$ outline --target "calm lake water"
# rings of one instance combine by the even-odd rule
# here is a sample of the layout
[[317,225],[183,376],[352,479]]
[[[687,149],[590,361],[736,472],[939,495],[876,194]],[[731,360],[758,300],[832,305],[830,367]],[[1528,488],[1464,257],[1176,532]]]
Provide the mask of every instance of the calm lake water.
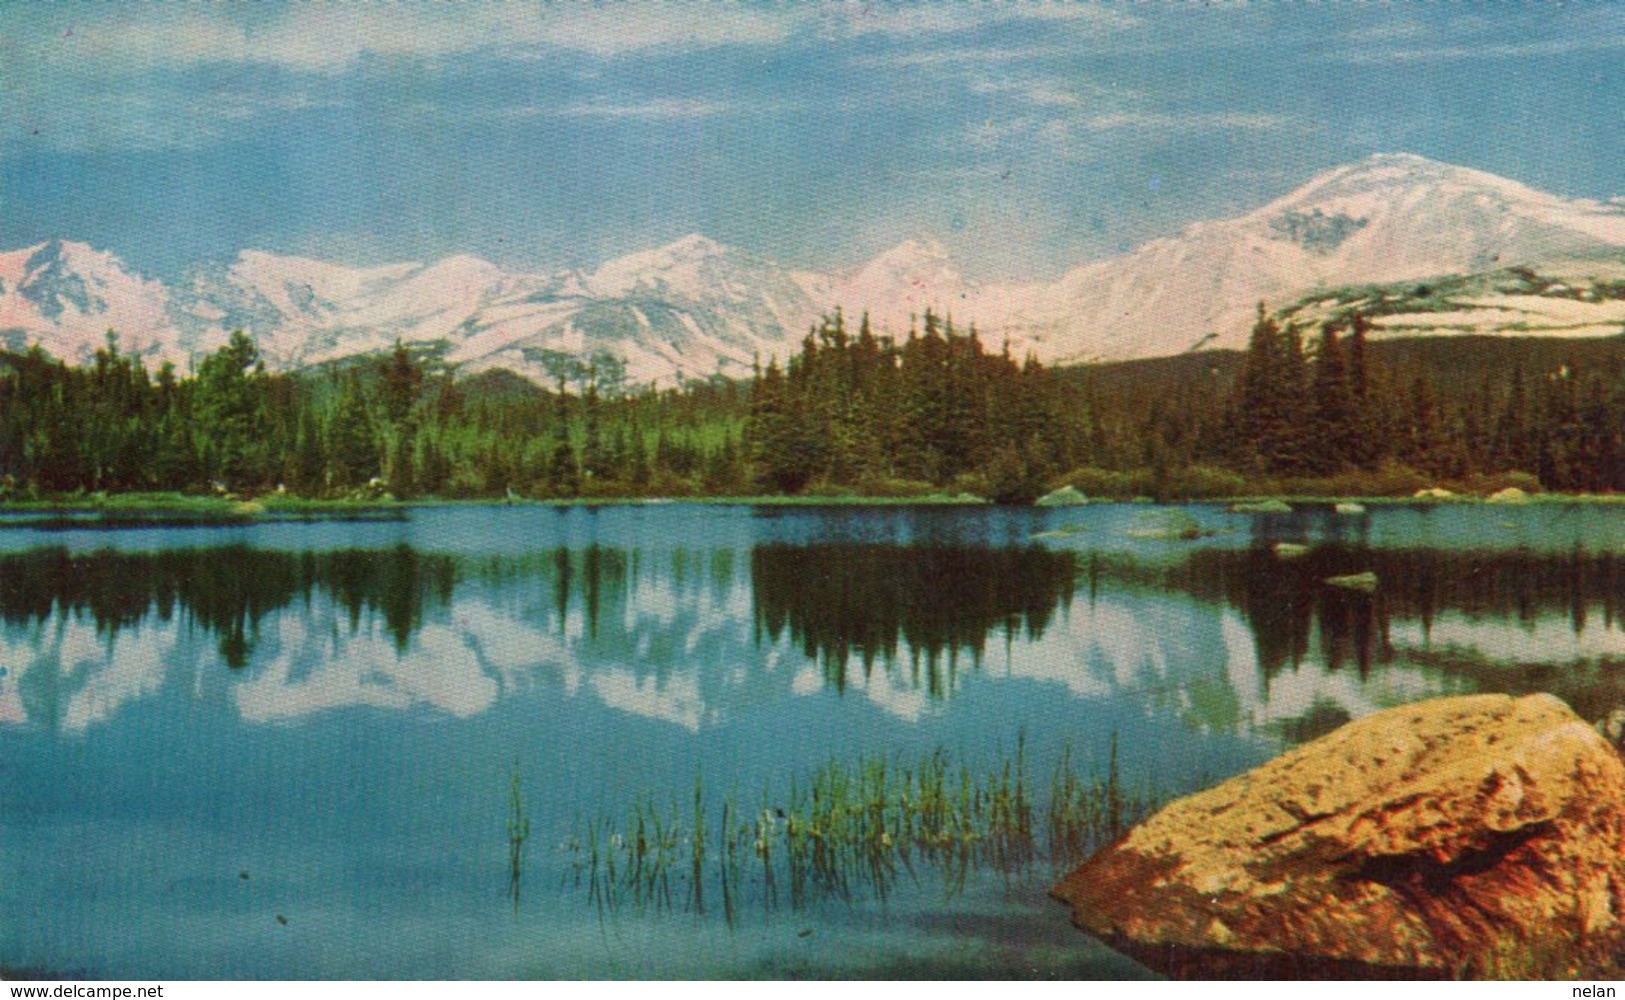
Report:
[[[1381,508],[1357,517],[1314,508],[1280,516],[1112,505],[1063,510],[936,508],[765,508],[656,505],[618,508],[469,507],[414,510],[402,521],[285,523],[223,528],[0,530],[0,964],[89,977],[166,978],[999,975],[1136,976],[1144,970],[1070,930],[1064,908],[1045,899],[1051,870],[973,874],[956,893],[923,871],[888,896],[774,906],[747,884],[731,926],[717,907],[601,911],[578,882],[571,845],[596,818],[691,799],[696,785],[756,810],[830,761],[882,755],[906,764],[941,748],[976,772],[1009,760],[1019,740],[1040,799],[1064,750],[1082,775],[1103,774],[1115,739],[1123,783],[1164,797],[1194,791],[1380,707],[1456,692],[1552,690],[1592,720],[1625,701],[1625,508],[1581,506]],[[508,828],[516,773],[530,827],[515,904]],[[1166,516],[1188,517],[1214,533],[1193,542],[1153,538]],[[1324,586],[1325,577],[1371,570],[1381,582],[1373,595]],[[1278,559],[1275,541],[1310,545],[1302,558]]]

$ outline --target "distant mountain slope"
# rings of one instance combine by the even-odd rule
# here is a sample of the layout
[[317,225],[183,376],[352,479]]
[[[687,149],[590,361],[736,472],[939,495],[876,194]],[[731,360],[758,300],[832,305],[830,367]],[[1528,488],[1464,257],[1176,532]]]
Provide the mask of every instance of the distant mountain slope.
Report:
[[700,236],[689,236],[665,247],[612,260],[591,273],[568,272],[544,278],[515,278],[488,297],[479,310],[470,313],[449,344],[447,360],[473,371],[504,367],[547,382],[549,357],[606,353],[625,361],[632,381],[748,374],[756,357],[784,356],[833,297],[826,277],[795,272]]
[[1128,254],[1081,267],[1064,276],[1053,291],[1046,320],[1033,320],[1032,335],[1046,343],[1055,360],[1116,359],[1174,354],[1198,346],[1242,347],[1259,300],[1275,304],[1305,297],[1320,289],[1482,272],[1496,267],[1600,257],[1625,247],[1625,206],[1557,198],[1489,174],[1398,153],[1378,156],[1325,173],[1292,193],[1238,219],[1194,224],[1176,237],[1154,241]]
[[117,257],[80,243],[54,241],[0,254],[0,344],[18,351],[38,342],[54,355],[81,362],[104,343],[108,329],[118,330],[123,348],[155,361],[163,358],[182,359],[200,346],[207,351],[217,344],[195,344],[170,320],[168,291],[163,285],[130,272]]
[[975,323],[990,346],[1008,338],[1014,351],[1057,362],[1157,357],[1210,347],[1242,347],[1259,300],[1307,321],[1355,308],[1378,314],[1378,333],[1521,333],[1586,336],[1615,331],[1625,319],[1625,205],[1558,198],[1492,175],[1404,154],[1384,154],[1326,172],[1284,197],[1236,219],[1201,223],[1117,257],[1082,265],[1050,283],[979,285],[967,280],[939,243],[911,239],[846,275],[800,272],[698,235],[606,262],[590,273],[516,274],[471,256],[363,269],[246,249],[230,264],[202,264],[173,289],[132,272],[113,254],[65,240],[0,254],[0,345],[18,350],[35,343],[68,360],[85,361],[113,327],[124,349],[184,366],[240,328],[255,336],[270,367],[288,369],[377,352],[400,340],[426,348],[468,373],[504,368],[545,383],[561,358],[608,354],[625,361],[634,382],[747,373],[755,358],[786,357],[818,316],[840,304],[853,319],[868,310],[878,328],[900,336],[926,307],[952,314],[962,328]]
[[1559,260],[1533,267],[1520,265],[1467,275],[1446,275],[1385,284],[1353,285],[1316,293],[1279,309],[1284,318],[1309,325],[1344,318],[1356,312],[1370,319],[1373,336],[1403,336],[1468,334],[1559,337],[1598,337],[1625,332],[1625,251],[1614,256],[1582,260]]

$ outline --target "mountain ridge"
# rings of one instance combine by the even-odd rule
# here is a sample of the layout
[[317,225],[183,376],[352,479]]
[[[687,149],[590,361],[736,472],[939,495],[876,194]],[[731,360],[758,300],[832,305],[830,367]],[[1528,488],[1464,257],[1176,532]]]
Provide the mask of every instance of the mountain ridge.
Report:
[[[561,356],[610,355],[622,360],[635,383],[747,373],[758,359],[792,354],[809,325],[839,305],[851,317],[867,311],[879,330],[901,337],[927,307],[1051,363],[1133,359],[1243,344],[1258,301],[1301,304],[1324,292],[1348,306],[1341,289],[1495,272],[1517,264],[1573,278],[1593,291],[1614,288],[1613,263],[1625,261],[1625,202],[1561,198],[1491,174],[1403,153],[1379,154],[1323,172],[1281,197],[1235,218],[1200,221],[1114,257],[1080,264],[1050,282],[978,284],[967,280],[945,249],[928,234],[909,240],[842,275],[796,270],[698,234],[603,262],[590,271],[512,272],[473,255],[354,268],[306,257],[243,249],[228,263],[203,263],[171,287],[136,273],[108,251],[61,239],[0,254],[0,343],[15,349],[34,344],[71,361],[86,361],[112,327],[129,352],[184,366],[240,328],[254,336],[270,368],[291,369],[387,350],[396,340],[432,347],[467,374],[504,367],[545,385]],[[1625,319],[1610,306],[1569,325],[1593,331]],[[1568,315],[1537,330],[1562,335]],[[1564,283],[1546,280],[1534,294]]]

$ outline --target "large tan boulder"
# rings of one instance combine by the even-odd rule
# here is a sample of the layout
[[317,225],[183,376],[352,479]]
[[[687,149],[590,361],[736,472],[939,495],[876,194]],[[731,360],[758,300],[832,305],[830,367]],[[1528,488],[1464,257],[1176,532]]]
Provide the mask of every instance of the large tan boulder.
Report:
[[1625,905],[1625,764],[1603,737],[1555,697],[1486,695],[1436,699],[1363,717],[1233,780],[1169,805],[1077,869],[1052,891],[1071,906],[1075,924],[1160,971],[1177,976],[1402,976],[1557,977],[1585,972],[1618,943]]

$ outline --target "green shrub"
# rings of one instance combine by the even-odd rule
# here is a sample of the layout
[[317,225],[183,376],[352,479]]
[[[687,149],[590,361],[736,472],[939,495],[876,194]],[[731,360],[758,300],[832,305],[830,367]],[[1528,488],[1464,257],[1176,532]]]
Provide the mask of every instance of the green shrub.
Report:
[[1052,490],[1068,485],[1091,497],[1105,497],[1115,499],[1128,499],[1135,496],[1153,492],[1151,470],[1143,469],[1130,471],[1108,470],[1093,466],[1082,466],[1052,480],[1049,484]]

